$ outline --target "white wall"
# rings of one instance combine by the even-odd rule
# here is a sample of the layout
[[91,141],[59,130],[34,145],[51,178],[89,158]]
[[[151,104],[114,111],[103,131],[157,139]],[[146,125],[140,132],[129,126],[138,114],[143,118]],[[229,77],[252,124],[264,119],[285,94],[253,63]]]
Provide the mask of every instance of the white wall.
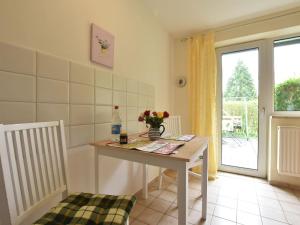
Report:
[[[103,139],[109,136],[110,128],[110,117],[112,105],[118,103],[121,107],[124,127],[130,132],[134,132],[140,129],[136,121],[137,114],[146,108],[154,108],[160,110],[170,110],[170,57],[172,40],[166,31],[162,28],[139,0],[92,0],[88,1],[72,0],[61,1],[57,0],[49,1],[30,0],[26,1],[7,0],[1,2],[0,13],[0,40],[1,44],[0,59],[0,123],[14,123],[64,119],[66,124],[66,133],[69,145],[69,153],[71,184],[71,191],[93,191],[94,181],[93,177],[94,169],[93,148],[87,145],[90,141]],[[141,188],[141,165],[102,157],[100,161],[100,191],[104,193],[116,194],[133,193]],[[115,62],[112,70],[90,62],[90,23],[95,23],[115,35]],[[151,180],[157,175],[157,169],[151,167],[150,172]],[[1,215],[0,221],[4,219]]]

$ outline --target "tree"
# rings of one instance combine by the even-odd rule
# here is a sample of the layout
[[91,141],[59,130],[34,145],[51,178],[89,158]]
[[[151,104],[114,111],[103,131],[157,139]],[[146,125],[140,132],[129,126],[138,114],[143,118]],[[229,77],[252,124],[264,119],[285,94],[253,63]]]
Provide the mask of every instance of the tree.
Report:
[[275,87],[275,110],[278,111],[299,111],[300,109],[300,78],[291,78],[279,84]]
[[225,93],[224,92],[224,97],[228,98],[235,97],[246,97],[248,101],[249,100],[253,100],[257,97],[256,92],[256,91],[252,77],[249,71],[248,72],[248,67],[241,61],[239,60],[234,70],[234,72],[228,81]]

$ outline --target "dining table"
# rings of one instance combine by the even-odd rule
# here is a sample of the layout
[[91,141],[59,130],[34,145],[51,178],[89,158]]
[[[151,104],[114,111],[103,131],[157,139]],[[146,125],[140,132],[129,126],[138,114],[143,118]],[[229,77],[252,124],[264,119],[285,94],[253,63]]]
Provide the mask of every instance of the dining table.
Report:
[[[177,171],[177,196],[178,218],[178,225],[184,225],[188,224],[188,203],[189,197],[188,193],[189,189],[188,187],[189,171],[194,165],[198,165],[200,159],[202,160],[201,177],[201,190],[200,195],[202,199],[202,210],[201,218],[205,221],[207,213],[207,196],[208,174],[208,138],[206,137],[195,136],[192,140],[183,142],[183,145],[178,148],[171,154],[160,154],[153,152],[143,151],[132,148],[128,148],[128,145],[123,145],[116,143],[112,143],[111,140],[102,140],[91,143],[95,150],[95,190],[97,194],[99,191],[99,156],[106,156],[128,161],[137,162],[143,164],[143,198],[148,199],[148,165],[159,166],[157,167],[168,168]],[[129,140],[133,140],[136,142],[142,142],[144,141],[148,143],[149,139],[140,135],[129,136]],[[171,140],[159,139],[169,143],[177,143],[177,140]]]

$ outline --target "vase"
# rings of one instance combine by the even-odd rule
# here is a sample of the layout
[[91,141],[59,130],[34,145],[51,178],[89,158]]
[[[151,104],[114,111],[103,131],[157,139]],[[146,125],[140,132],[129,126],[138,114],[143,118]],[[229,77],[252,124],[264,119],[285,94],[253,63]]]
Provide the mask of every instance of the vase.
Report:
[[[161,124],[159,128],[155,127],[150,127],[148,132],[148,136],[151,141],[154,141],[160,139],[161,135],[164,133],[165,129],[166,128],[162,125]],[[160,131],[160,127],[164,128],[162,129],[164,130]]]

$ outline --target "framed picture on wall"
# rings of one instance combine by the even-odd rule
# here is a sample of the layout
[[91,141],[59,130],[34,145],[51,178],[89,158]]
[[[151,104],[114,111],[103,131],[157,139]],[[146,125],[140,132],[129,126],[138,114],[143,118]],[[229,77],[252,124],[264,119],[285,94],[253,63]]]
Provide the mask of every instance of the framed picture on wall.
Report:
[[110,33],[101,28],[94,24],[92,24],[91,27],[91,61],[108,67],[111,68],[113,67],[114,57],[114,36]]

